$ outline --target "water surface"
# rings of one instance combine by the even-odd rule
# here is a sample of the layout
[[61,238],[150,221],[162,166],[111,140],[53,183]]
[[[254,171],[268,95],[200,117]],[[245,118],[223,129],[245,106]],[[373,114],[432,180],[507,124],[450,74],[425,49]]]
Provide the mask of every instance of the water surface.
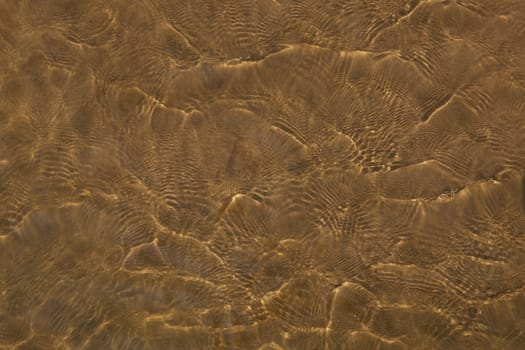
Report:
[[525,349],[525,4],[524,0],[376,1],[195,0],[0,0],[0,349],[58,349],[259,349],[340,350]]

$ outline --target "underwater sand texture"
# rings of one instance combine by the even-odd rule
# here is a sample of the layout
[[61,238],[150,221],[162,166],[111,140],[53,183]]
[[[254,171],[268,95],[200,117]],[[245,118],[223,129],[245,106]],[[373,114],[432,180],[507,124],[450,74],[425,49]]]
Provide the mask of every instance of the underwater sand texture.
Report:
[[0,349],[34,350],[61,349],[198,350],[202,349],[277,350],[432,350],[525,349],[525,0],[299,0],[0,0]]

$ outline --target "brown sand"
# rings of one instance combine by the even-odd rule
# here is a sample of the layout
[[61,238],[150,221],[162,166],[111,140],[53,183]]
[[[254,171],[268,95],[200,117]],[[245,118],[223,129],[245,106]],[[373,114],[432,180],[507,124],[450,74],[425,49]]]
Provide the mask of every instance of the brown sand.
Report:
[[444,349],[525,349],[525,1],[521,0],[250,0],[0,0],[0,349],[42,349],[292,349],[421,350]]

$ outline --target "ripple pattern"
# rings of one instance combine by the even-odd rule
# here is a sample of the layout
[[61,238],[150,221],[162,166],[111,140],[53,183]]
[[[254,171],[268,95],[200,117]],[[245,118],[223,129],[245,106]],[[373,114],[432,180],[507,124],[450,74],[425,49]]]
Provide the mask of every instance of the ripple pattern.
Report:
[[525,3],[521,0],[327,0],[205,0],[0,0],[0,349],[131,349],[135,350],[198,349],[402,350],[415,349],[522,349],[525,345]]

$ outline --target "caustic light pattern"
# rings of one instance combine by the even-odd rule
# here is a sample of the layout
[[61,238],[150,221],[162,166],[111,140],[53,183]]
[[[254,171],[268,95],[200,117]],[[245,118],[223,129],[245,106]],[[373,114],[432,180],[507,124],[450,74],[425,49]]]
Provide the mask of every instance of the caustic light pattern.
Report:
[[0,0],[0,350],[97,349],[169,350],[214,349],[382,350],[525,349],[525,1],[519,0],[327,0],[133,0]]

